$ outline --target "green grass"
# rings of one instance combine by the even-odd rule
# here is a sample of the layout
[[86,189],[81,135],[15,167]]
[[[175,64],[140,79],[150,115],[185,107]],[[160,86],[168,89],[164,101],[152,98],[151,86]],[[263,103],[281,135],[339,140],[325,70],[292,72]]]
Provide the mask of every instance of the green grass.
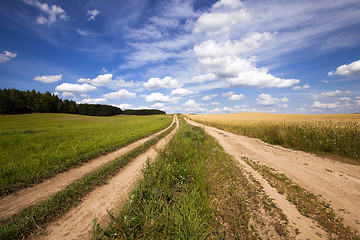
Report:
[[228,239],[260,239],[255,226],[249,222],[252,217],[256,223],[261,220],[260,208],[273,217],[270,224],[279,224],[278,229],[285,235],[284,225],[287,221],[281,213],[261,190],[261,186],[248,178],[229,155],[228,156],[213,138],[205,134],[201,128],[192,127],[181,121],[180,129],[154,163],[148,163],[143,171],[144,177],[138,184],[125,207],[116,214],[110,213],[111,220],[104,229],[94,220],[93,237],[97,239]]
[[152,116],[129,116],[95,117],[66,114],[26,114],[22,115],[4,115],[0,116],[0,196],[7,195],[17,190],[42,181],[44,178],[48,178],[58,173],[80,164],[100,155],[119,148],[162,129],[169,125],[172,119],[171,116],[160,115]]
[[22,239],[35,232],[40,229],[43,229],[47,224],[63,215],[72,207],[80,203],[84,196],[85,196],[95,188],[104,184],[124,166],[134,158],[153,146],[162,138],[175,128],[175,123],[171,128],[142,145],[118,158],[99,169],[91,173],[76,181],[63,190],[59,192],[45,201],[37,204],[22,211],[18,214],[0,222],[0,239]]
[[350,228],[345,226],[342,219],[337,216],[329,203],[321,200],[315,195],[289,179],[285,174],[280,174],[273,169],[245,157],[242,157],[245,161],[262,175],[269,183],[269,184],[277,189],[279,193],[285,195],[290,202],[294,204],[301,214],[318,222],[330,235],[330,239],[360,239],[360,237],[357,232]]

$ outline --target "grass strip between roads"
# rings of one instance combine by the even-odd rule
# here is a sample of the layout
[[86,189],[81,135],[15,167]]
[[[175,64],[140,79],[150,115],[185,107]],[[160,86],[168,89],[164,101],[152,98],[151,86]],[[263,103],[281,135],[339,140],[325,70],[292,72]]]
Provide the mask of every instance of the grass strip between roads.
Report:
[[350,228],[345,226],[342,219],[336,216],[334,209],[327,202],[320,200],[317,196],[303,188],[299,185],[288,178],[285,174],[281,174],[270,168],[246,157],[242,157],[247,163],[257,171],[268,181],[271,186],[276,188],[280,194],[286,195],[288,201],[294,204],[301,214],[318,222],[330,235],[330,239],[338,238],[341,239],[360,239],[360,235]]
[[159,155],[158,159],[153,163],[148,162],[143,171],[144,177],[138,184],[132,193],[129,202],[116,214],[110,213],[110,221],[106,227],[102,228],[95,219],[93,229],[93,238],[98,239],[229,239],[260,239],[255,226],[251,222],[261,221],[262,217],[259,208],[265,209],[269,216],[274,216],[270,225],[274,224],[284,237],[287,233],[284,227],[287,221],[260,189],[258,184],[249,179],[231,156],[225,153],[213,137],[208,135],[200,128],[187,125],[182,118],[180,128],[168,145]]
[[104,184],[113,176],[117,174],[119,170],[137,156],[143,153],[151,147],[155,145],[158,141],[169,133],[175,128],[176,124],[174,123],[171,128],[140,146],[109,163],[97,170],[74,182],[66,188],[52,196],[47,200],[37,204],[22,211],[18,214],[6,220],[1,221],[0,239],[21,239],[26,237],[37,230],[44,228],[46,224],[58,218],[63,215],[73,207],[80,203],[81,199],[95,188]]

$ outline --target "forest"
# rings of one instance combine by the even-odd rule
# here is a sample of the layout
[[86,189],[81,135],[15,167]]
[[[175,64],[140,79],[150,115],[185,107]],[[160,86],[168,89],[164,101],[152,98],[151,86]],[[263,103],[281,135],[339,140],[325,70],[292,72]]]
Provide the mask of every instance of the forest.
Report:
[[152,109],[128,110],[123,111],[119,108],[111,105],[93,104],[79,104],[72,100],[63,100],[56,95],[49,92],[41,93],[34,90],[30,91],[22,91],[14,89],[0,89],[0,114],[13,114],[36,113],[65,113],[85,115],[96,116],[110,116],[122,114],[129,115],[144,115],[167,114],[163,111]]

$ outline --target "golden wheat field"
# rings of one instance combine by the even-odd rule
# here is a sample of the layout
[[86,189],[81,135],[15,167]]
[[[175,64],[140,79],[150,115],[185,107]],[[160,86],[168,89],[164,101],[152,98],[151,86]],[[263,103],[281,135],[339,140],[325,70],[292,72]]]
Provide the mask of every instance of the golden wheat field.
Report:
[[355,163],[360,163],[360,114],[282,114],[260,113],[239,113],[235,114],[219,114],[197,115],[185,115],[190,119],[235,133],[261,139],[269,143],[316,153],[330,155],[355,160]]

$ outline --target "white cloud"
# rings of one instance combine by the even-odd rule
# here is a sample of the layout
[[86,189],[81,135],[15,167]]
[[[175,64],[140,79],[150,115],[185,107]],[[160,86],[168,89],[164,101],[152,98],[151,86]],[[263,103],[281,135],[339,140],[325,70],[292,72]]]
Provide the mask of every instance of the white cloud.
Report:
[[192,81],[196,83],[202,83],[215,80],[216,78],[216,74],[212,73],[207,73],[207,74],[195,76],[196,77],[192,77]]
[[148,102],[156,102],[163,103],[168,102],[177,103],[179,99],[179,97],[171,97],[158,92],[154,93],[149,94],[151,95],[142,95],[141,97],[145,98],[145,101]]
[[189,95],[194,93],[191,90],[183,88],[178,88],[173,90],[172,89],[171,95],[174,96],[184,96]]
[[84,99],[79,103],[94,104],[102,104],[107,103],[107,99],[105,98],[87,98],[89,99]]
[[261,33],[255,32],[253,33],[249,33],[243,38],[239,41],[235,41],[233,42],[229,40],[224,42],[217,43],[213,40],[208,40],[199,45],[194,46],[194,51],[198,57],[209,57],[216,58],[220,57],[237,55],[243,53],[256,49],[260,46],[266,41],[272,40],[275,34],[268,32]]
[[351,101],[351,98],[349,97],[341,97],[343,98],[339,98],[339,100],[344,101]]
[[246,96],[244,94],[240,94],[238,95],[233,92],[226,92],[228,93],[224,93],[221,95],[231,101],[238,101],[244,99]]
[[163,103],[156,103],[151,106],[153,108],[163,108],[165,104]]
[[131,109],[132,107],[132,105],[125,103],[118,105],[112,105],[119,108],[123,110],[126,109]]
[[221,0],[217,2],[213,5],[213,8],[218,8],[224,6],[225,6],[235,9],[239,8],[243,6],[242,2],[238,0]]
[[168,76],[166,76],[166,77],[162,79],[158,78],[151,78],[146,82],[142,85],[146,88],[150,90],[153,90],[161,88],[172,89],[181,87],[181,84],[178,83],[178,81]]
[[218,102],[213,102],[209,104],[215,106],[220,105],[220,103]]
[[326,109],[333,109],[338,107],[338,103],[322,103],[318,101],[315,101],[312,106],[312,107]]
[[232,108],[228,107],[217,108],[210,110],[210,113],[218,114],[225,113],[231,113],[248,112],[255,112],[258,110],[254,108],[249,108],[245,105],[240,105],[242,106],[236,105]]
[[17,53],[13,53],[8,51],[3,51],[3,53],[0,53],[0,63],[6,62],[13,58],[15,58],[17,55]]
[[351,94],[351,92],[347,90],[348,91],[344,91],[336,90],[335,91],[325,92],[321,93],[321,96],[326,97],[331,97],[336,96],[347,95]]
[[87,11],[87,15],[88,15],[90,16],[88,20],[88,21],[95,20],[95,18],[100,12],[96,9],[92,9],[94,10],[89,10]]
[[197,113],[199,112],[204,113],[208,112],[208,110],[204,108],[203,109],[204,104],[198,103],[194,100],[192,99],[190,99],[184,103],[183,106],[185,107],[184,111],[187,113]]
[[353,77],[353,76],[358,77],[360,76],[360,60],[356,61],[355,61],[347,65],[343,65],[337,68],[336,71],[332,71],[328,73],[329,76],[340,75],[340,76]]
[[202,100],[207,101],[212,99],[213,98],[217,97],[219,95],[217,94],[212,94],[210,95],[206,95],[201,98]]
[[36,7],[43,13],[47,15],[47,17],[40,15],[36,20],[38,24],[48,24],[48,25],[56,21],[57,16],[59,16],[59,18],[64,20],[66,19],[66,15],[65,12],[60,6],[54,5],[49,6],[47,3],[41,3],[37,0],[23,0],[26,4],[31,5]]
[[51,83],[59,81],[62,79],[62,75],[61,74],[59,75],[47,75],[41,76],[37,76],[32,80],[39,81],[45,83]]
[[112,82],[112,80],[113,74],[101,74],[103,75],[98,75],[96,78],[92,79],[86,78],[82,78],[78,79],[78,82],[83,83],[89,83],[95,86],[104,86]]
[[71,92],[63,92],[62,95],[62,97],[67,98],[75,98],[76,96]]
[[205,33],[211,36],[214,35],[228,35],[232,27],[250,21],[250,14],[245,11],[241,8],[242,4],[239,0],[237,5],[232,0],[233,4],[224,3],[229,1],[219,1],[213,5],[212,11],[203,13],[198,19],[195,24],[193,32],[196,33]]
[[298,79],[284,79],[278,78],[268,73],[266,68],[257,68],[251,61],[239,58],[235,56],[225,56],[227,57],[213,58],[208,57],[200,59],[200,63],[201,63],[216,72],[218,76],[226,78],[230,86],[255,87],[275,87],[280,88],[285,87],[289,87],[300,82]]
[[256,100],[258,105],[266,106],[270,106],[277,105],[281,107],[287,107],[287,104],[282,104],[280,103],[285,103],[289,101],[290,100],[286,97],[280,98],[282,99],[272,97],[271,95],[267,94],[260,94]]
[[55,91],[64,92],[73,92],[82,93],[86,93],[90,91],[96,90],[97,88],[88,84],[78,84],[64,83],[60,85],[58,85],[55,89]]
[[311,87],[307,84],[306,84],[302,86],[295,86],[291,89],[296,90],[301,90],[310,88]]
[[101,97],[108,99],[125,100],[132,99],[136,98],[136,93],[134,93],[130,92],[125,89],[122,89],[116,92],[112,92],[107,94],[105,94]]
[[137,83],[132,80],[130,81],[126,81],[122,79],[117,79],[116,82],[116,86],[122,87],[125,88],[129,88],[136,87],[140,86],[140,83]]
[[202,104],[198,103],[194,100],[193,99],[189,99],[188,101],[183,104],[183,106],[188,107],[199,107],[204,105]]

